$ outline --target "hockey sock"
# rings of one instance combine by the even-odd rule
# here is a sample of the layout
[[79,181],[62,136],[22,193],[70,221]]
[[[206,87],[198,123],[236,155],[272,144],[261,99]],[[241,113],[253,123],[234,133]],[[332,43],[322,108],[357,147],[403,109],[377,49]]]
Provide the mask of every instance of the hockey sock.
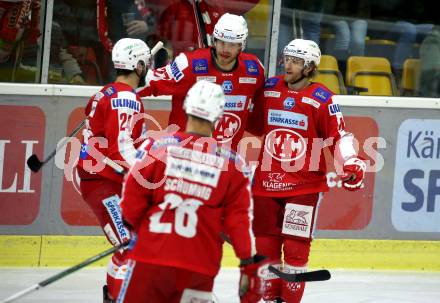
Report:
[[[281,267],[281,238],[277,236],[265,236],[263,237],[256,237],[257,250],[259,254],[266,256],[268,259],[268,263],[279,268]],[[264,270],[263,285],[264,292],[262,296],[263,300],[274,300],[281,295],[281,279],[279,278],[268,270]]]

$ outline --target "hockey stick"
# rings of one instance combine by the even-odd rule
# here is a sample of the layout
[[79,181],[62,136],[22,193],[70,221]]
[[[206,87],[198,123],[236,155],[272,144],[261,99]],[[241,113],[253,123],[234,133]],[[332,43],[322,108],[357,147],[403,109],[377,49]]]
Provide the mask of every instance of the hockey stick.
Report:
[[197,2],[199,0],[192,0],[190,1],[193,7],[194,17],[196,22],[196,26],[198,34],[198,44],[199,48],[207,47],[209,45],[207,39],[206,31],[204,25],[204,21]]
[[36,172],[38,172],[42,166],[52,159],[61,148],[70,141],[71,136],[72,137],[84,126],[86,119],[84,119],[72,132],[68,137],[66,137],[62,143],[57,145],[56,149],[51,152],[43,161],[40,161],[37,155],[36,154],[32,154],[27,160],[27,164],[31,171]]
[[56,281],[65,277],[70,274],[75,272],[107,256],[112,254],[118,250],[123,248],[129,244],[129,242],[125,242],[117,246],[115,246],[107,250],[87,259],[86,260],[63,271],[47,279],[33,285],[1,301],[0,302],[1,303],[13,302],[17,299],[22,297],[32,292],[51,284]]
[[301,273],[296,273],[288,274],[290,273],[285,273],[279,270],[271,265],[269,265],[268,269],[273,273],[283,280],[289,282],[305,282],[324,281],[328,280],[332,277],[331,276],[330,272],[327,270],[322,270],[312,271]]
[[154,47],[152,48],[150,52],[153,57],[159,50],[163,48],[163,43],[162,41],[158,41]]
[[[40,161],[40,160],[36,154],[32,154],[27,160],[27,165],[31,171],[36,172],[40,170],[42,166],[52,159],[60,149],[64,147],[70,140],[84,125],[87,118],[85,118],[72,132],[72,133],[68,135],[61,144],[58,144],[55,150],[54,150],[42,161]],[[156,43],[156,44],[151,50],[151,55],[154,56],[162,47],[163,49],[163,43],[164,42],[160,41]]]

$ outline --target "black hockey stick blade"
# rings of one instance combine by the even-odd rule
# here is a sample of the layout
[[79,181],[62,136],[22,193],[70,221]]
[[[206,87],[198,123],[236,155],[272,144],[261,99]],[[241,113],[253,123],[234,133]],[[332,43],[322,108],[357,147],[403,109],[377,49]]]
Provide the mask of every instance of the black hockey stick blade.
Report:
[[32,154],[27,160],[27,164],[30,170],[34,172],[38,172],[44,163],[40,161],[36,154]]
[[330,279],[331,275],[329,271],[327,270],[322,270],[312,271],[301,273],[296,273],[289,274],[291,273],[285,273],[279,270],[271,265],[269,265],[268,269],[273,273],[282,279],[288,282],[306,282],[325,281]]

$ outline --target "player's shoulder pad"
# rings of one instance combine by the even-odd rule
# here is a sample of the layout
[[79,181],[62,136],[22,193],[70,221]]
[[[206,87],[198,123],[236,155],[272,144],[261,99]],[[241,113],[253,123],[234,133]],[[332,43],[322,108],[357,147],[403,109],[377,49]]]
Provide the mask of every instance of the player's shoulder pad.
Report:
[[275,77],[268,78],[265,82],[264,87],[265,88],[273,88],[278,85],[279,81],[280,81],[280,77],[275,76]]
[[322,103],[326,103],[331,99],[334,94],[334,93],[329,90],[328,88],[323,85],[319,83],[314,83],[315,88],[312,90],[311,95],[314,99]]
[[189,61],[187,55],[184,53],[180,53],[174,60],[174,61],[170,63],[167,67],[167,70],[168,74],[172,76],[176,82],[180,81],[184,76],[184,71],[189,65]]

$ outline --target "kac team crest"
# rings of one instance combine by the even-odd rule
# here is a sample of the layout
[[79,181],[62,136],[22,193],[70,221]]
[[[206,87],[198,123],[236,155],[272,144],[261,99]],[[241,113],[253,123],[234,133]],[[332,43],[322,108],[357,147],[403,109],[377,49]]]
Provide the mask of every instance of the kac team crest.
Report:
[[265,148],[266,152],[270,154],[274,158],[280,161],[290,161],[298,159],[304,155],[307,147],[305,139],[301,135],[296,132],[292,130],[284,129],[275,129],[268,133],[265,140]]
[[217,141],[222,143],[230,141],[236,135],[239,130],[241,125],[241,121],[240,117],[235,114],[229,112],[225,112],[223,116],[220,120],[216,122],[215,129],[213,136]]

